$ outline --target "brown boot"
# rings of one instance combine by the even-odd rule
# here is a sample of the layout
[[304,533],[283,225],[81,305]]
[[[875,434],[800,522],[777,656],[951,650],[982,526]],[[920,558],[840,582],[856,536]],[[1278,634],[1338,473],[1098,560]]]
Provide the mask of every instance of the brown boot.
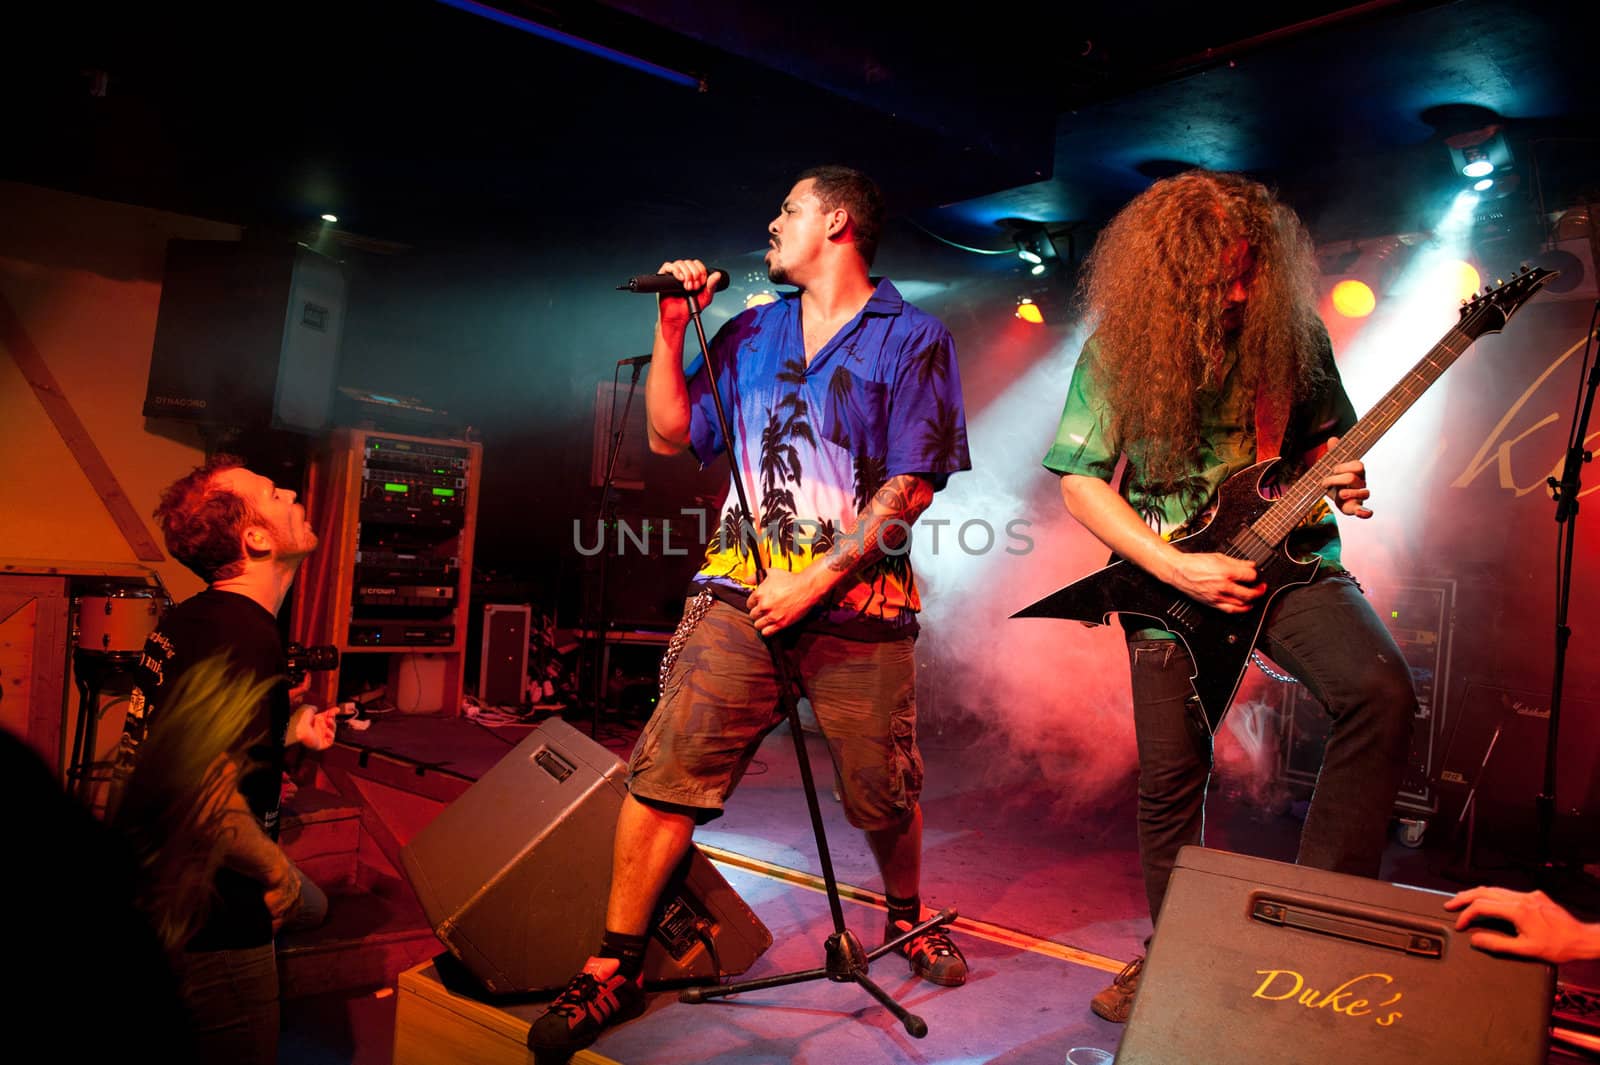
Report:
[[1096,1015],[1114,1023],[1126,1023],[1131,1012],[1139,984],[1144,958],[1143,954],[1129,962],[1118,974],[1110,985],[1095,995],[1091,1001],[1091,1008]]

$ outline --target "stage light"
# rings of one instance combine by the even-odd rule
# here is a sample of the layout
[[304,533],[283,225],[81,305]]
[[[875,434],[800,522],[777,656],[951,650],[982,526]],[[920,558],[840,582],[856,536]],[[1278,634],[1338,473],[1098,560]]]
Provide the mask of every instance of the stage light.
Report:
[[320,216],[322,220],[329,223],[336,223],[338,220],[337,216],[331,213],[324,213]]
[[1045,224],[1025,219],[1012,218],[1000,220],[1009,230],[1019,258],[1033,268],[1031,272],[1036,276],[1045,272],[1060,259],[1059,252]]
[[1029,272],[1034,276],[1038,276],[1044,274],[1047,268],[1042,262],[1033,266]]
[[1491,188],[1494,184],[1494,179],[1486,177],[1475,182],[1472,187],[1473,191],[1478,192],[1482,192]]
[[744,303],[745,308],[749,309],[759,306],[776,302],[778,298],[775,293],[769,290],[763,290],[747,294]]
[[[1479,109],[1455,116],[1453,120],[1448,116],[1435,116],[1446,122],[1442,130],[1448,132],[1444,142],[1456,171],[1471,179],[1480,179],[1515,166],[1515,159],[1496,116],[1489,112]],[[1477,128],[1466,128],[1469,123]]]
[[1018,301],[1015,316],[1024,321],[1033,324],[1044,324],[1044,319],[1041,308],[1029,297],[1021,297]]
[[1376,304],[1375,296],[1369,285],[1357,280],[1345,280],[1337,283],[1332,290],[1331,296],[1334,309],[1343,316],[1349,318],[1365,318],[1372,313]]
[[1440,271],[1448,280],[1451,288],[1459,300],[1471,299],[1478,291],[1481,280],[1478,270],[1465,260],[1452,260],[1440,266]]

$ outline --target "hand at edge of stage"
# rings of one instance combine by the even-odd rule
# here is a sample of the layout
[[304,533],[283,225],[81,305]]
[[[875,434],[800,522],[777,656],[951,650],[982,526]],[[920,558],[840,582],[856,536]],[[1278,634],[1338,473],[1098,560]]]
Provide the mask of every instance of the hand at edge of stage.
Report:
[[1480,949],[1558,963],[1576,960],[1600,958],[1600,924],[1582,923],[1541,891],[1518,892],[1496,887],[1480,886],[1460,892],[1444,903],[1446,910],[1461,910],[1454,927],[1463,931],[1471,921],[1480,918],[1496,918],[1510,923],[1516,929],[1516,935],[1487,930],[1475,930],[1470,937],[1471,945]]

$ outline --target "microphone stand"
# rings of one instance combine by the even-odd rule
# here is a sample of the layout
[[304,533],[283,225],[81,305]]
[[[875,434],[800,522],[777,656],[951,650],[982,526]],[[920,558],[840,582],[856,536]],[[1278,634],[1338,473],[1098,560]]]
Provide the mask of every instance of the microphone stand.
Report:
[[[957,918],[956,910],[949,908],[869,952],[846,926],[801,723],[798,705],[809,702],[797,671],[787,652],[778,645],[781,636],[766,641],[779,681],[780,698],[788,720],[817,847],[834,930],[824,944],[825,963],[822,967],[736,983],[683,989],[679,997],[681,1002],[698,1003],[743,992],[823,979],[858,984],[898,1019],[910,1036],[922,1039],[928,1032],[926,1021],[903,1007],[867,975],[870,963],[911,939]],[[767,574],[760,555],[757,516],[750,505],[735,456],[735,441],[720,393],[717,367],[710,352],[695,293],[684,294],[702,352],[716,414],[721,429],[739,510],[741,543],[749,538],[758,585]]]
[[[614,423],[610,452],[608,456],[599,508],[600,543],[598,589],[593,621],[597,639],[594,664],[595,682],[591,738],[598,742],[598,728],[606,698],[608,656],[607,652],[610,618],[607,608],[608,574],[606,541],[608,511],[610,507],[615,472],[631,406],[644,365],[643,361],[633,360],[633,371],[621,418]],[[613,387],[615,391],[618,374],[614,371]],[[611,409],[615,413],[614,390]]]
[[1561,477],[1546,479],[1556,504],[1555,519],[1558,525],[1555,655],[1542,791],[1536,800],[1538,824],[1538,862],[1536,877],[1541,889],[1551,887],[1555,879],[1552,841],[1557,785],[1557,760],[1560,714],[1567,650],[1572,631],[1567,622],[1572,579],[1572,569],[1582,465],[1592,460],[1592,453],[1584,447],[1597,389],[1600,385],[1600,358],[1590,365],[1586,354],[1595,339],[1596,321],[1600,316],[1600,301],[1597,301],[1585,342],[1585,363],[1589,368],[1581,402],[1581,413],[1576,414]]

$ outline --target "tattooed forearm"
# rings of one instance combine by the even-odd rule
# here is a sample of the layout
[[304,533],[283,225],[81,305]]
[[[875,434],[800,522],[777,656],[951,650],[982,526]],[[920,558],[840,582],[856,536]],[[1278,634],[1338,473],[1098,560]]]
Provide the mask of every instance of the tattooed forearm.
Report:
[[847,572],[873,563],[887,555],[903,553],[907,548],[911,526],[932,501],[934,490],[931,481],[913,474],[902,474],[892,478],[881,487],[858,517],[855,526],[837,539],[826,563],[834,571]]

